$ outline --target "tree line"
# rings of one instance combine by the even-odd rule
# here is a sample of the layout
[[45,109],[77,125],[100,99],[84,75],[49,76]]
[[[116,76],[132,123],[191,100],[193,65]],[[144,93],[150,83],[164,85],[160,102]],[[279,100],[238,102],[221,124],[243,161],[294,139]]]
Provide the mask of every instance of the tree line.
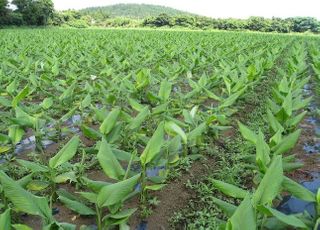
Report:
[[[63,26],[81,28],[92,26],[105,27],[163,27],[174,28],[178,27],[196,29],[247,30],[253,31],[287,33],[292,32],[305,32],[320,33],[320,22],[315,18],[310,17],[276,18],[251,17],[247,19],[216,19],[189,14],[178,15],[166,13],[161,13],[155,16],[144,17],[143,19],[137,18],[110,15],[110,12],[104,11],[103,8],[96,8],[78,11],[69,10],[60,12],[55,11],[52,0],[13,0],[10,8],[7,0],[0,0],[0,26],[8,26],[12,25],[17,26],[25,25],[38,26],[44,26],[48,25],[55,26]],[[124,6],[121,6],[120,12],[123,14]],[[146,9],[148,5],[143,5]],[[131,10],[126,12],[136,12]]]

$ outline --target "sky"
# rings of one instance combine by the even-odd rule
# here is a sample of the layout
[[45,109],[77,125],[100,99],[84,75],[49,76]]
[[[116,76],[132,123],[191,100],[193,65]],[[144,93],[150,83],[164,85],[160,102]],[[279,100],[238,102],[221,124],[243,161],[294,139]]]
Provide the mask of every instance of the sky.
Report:
[[159,5],[171,7],[178,9],[205,16],[216,18],[247,18],[251,16],[262,16],[270,18],[274,16],[284,18],[298,16],[308,16],[320,19],[320,0],[218,0],[220,1],[214,0],[53,0],[56,10],[78,9],[95,6],[103,6],[121,3],[141,3]]

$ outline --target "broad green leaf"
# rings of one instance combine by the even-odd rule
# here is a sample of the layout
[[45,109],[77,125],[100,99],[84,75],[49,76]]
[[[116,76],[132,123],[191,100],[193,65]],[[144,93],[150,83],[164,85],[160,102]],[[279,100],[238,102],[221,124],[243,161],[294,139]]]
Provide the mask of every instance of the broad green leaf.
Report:
[[215,188],[216,188],[225,194],[234,198],[242,198],[242,199],[247,196],[247,191],[244,190],[234,185],[226,183],[225,182],[213,179],[210,179],[210,181]]
[[3,187],[4,192],[6,196],[13,204],[16,210],[30,214],[40,216],[44,218],[46,223],[51,223],[53,218],[52,216],[50,208],[49,210],[48,202],[47,198],[41,197],[36,196],[25,190],[19,185],[4,173],[5,172],[0,171],[0,181]]
[[234,230],[245,230],[243,229],[250,230],[256,230],[257,225],[256,220],[256,214],[249,195],[248,193],[247,195],[244,199],[231,217],[228,221],[226,230],[227,229]]
[[102,136],[101,133],[100,133],[94,129],[87,126],[83,124],[81,126],[81,130],[84,136],[91,139],[96,140],[101,139]]
[[103,139],[100,145],[99,151],[97,157],[97,158],[103,170],[107,176],[113,179],[119,180],[124,176],[125,172],[112,151],[112,150],[109,145],[105,139]]
[[28,169],[32,172],[48,172],[49,170],[49,168],[47,166],[41,165],[37,163],[33,162],[20,159],[17,159],[17,162],[22,166],[27,169]]
[[218,199],[214,197],[209,198],[222,210],[223,210],[224,213],[229,217],[231,217],[235,212],[237,208],[236,206],[219,199]]
[[131,120],[132,121],[128,124],[128,128],[132,130],[134,130],[140,128],[141,124],[146,120],[150,113],[149,108],[148,110],[148,106],[145,106],[135,118]]
[[292,115],[292,95],[290,90],[289,92],[285,98],[283,103],[282,106],[284,110],[289,117]]
[[83,109],[87,107],[91,104],[91,96],[92,95],[88,94],[86,96],[82,101],[80,105],[80,108]]
[[283,179],[282,157],[283,156],[275,156],[272,161],[270,165],[262,179],[257,189],[253,195],[253,202],[256,206],[258,205],[271,204],[274,198],[279,194],[281,187],[281,186]]
[[184,131],[183,131],[181,127],[180,127],[175,123],[172,121],[167,121],[166,123],[165,121],[165,126],[164,126],[167,133],[175,135],[176,134],[178,134],[186,145],[187,141],[187,136]]
[[41,104],[41,107],[44,109],[49,109],[53,104],[53,99],[51,98],[45,98]]
[[301,220],[296,217],[292,215],[287,215],[278,211],[278,210],[272,208],[267,206],[260,207],[260,210],[263,210],[264,213],[268,215],[272,215],[273,216],[282,222],[290,226],[292,226],[297,228],[308,229],[308,228]]
[[272,152],[273,151],[275,155],[279,155],[287,152],[294,147],[298,140],[300,136],[301,132],[301,130],[299,129],[294,132],[283,138],[280,143],[272,148]]
[[21,90],[17,96],[13,98],[12,103],[12,107],[15,108],[17,107],[18,103],[28,95],[30,90],[28,85],[22,90]]
[[140,178],[140,174],[137,175],[132,177],[126,180],[109,185],[103,187],[100,191],[97,198],[97,203],[99,207],[103,207],[113,205],[123,201],[133,190],[134,188],[137,184]]
[[97,213],[90,208],[84,204],[76,200],[72,200],[64,196],[60,195],[59,196],[59,200],[67,207],[73,211],[80,214],[81,215],[94,215]]
[[253,143],[254,144],[256,144],[258,136],[246,126],[240,122],[238,122],[239,129],[243,137],[247,140]]
[[135,110],[140,112],[141,110],[145,108],[143,105],[142,105],[137,101],[131,98],[129,98],[128,101],[131,107]]
[[157,155],[159,153],[164,141],[164,124],[165,123],[161,122],[151,138],[148,143],[140,157],[141,163],[143,165],[145,165],[153,160]]
[[32,180],[34,181],[30,181],[27,185],[26,188],[31,191],[41,191],[45,189],[49,186],[49,183],[44,181],[36,180]]
[[162,80],[160,87],[160,89],[158,95],[160,99],[161,97],[162,102],[166,102],[169,99],[172,87],[172,85],[169,81],[165,80]]
[[13,224],[12,227],[16,230],[31,230],[33,229],[29,227],[29,226],[21,224]]
[[115,108],[110,112],[103,122],[100,127],[100,132],[106,135],[109,134],[115,125],[117,121],[118,117],[120,114],[121,110],[119,108]]
[[56,168],[62,164],[68,161],[76,154],[78,146],[80,141],[79,136],[74,136],[56,155],[49,160],[49,167],[52,168]]
[[258,165],[261,170],[265,171],[270,161],[270,149],[267,143],[265,142],[263,133],[262,132],[260,128],[256,144],[256,161]]
[[268,109],[267,112],[267,116],[270,128],[271,127],[273,131],[274,132],[278,132],[280,129],[281,133],[284,129],[277,119],[276,118],[272,113],[271,110]]
[[282,183],[283,189],[288,192],[295,197],[302,200],[312,202],[316,202],[316,195],[298,183],[287,177],[284,177],[284,179]]
[[6,230],[10,230],[11,228],[11,216],[10,211],[12,210],[8,209],[6,210],[5,211],[5,212],[0,215],[0,223],[1,229]]
[[300,123],[307,113],[307,111],[305,111],[293,117],[286,121],[287,128],[288,127],[295,127]]
[[165,186],[167,185],[165,184],[157,184],[153,185],[148,185],[144,188],[147,190],[149,190],[156,191],[161,189]]
[[12,125],[14,126],[10,126],[9,129],[8,135],[13,144],[16,144],[20,142],[24,134],[25,133],[23,129],[16,125]]

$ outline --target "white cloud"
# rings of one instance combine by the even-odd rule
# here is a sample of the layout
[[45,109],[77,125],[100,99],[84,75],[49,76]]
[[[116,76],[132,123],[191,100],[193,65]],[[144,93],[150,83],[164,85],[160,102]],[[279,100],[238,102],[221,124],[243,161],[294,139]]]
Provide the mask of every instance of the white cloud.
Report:
[[274,16],[279,17],[306,16],[315,17],[320,19],[320,1],[318,0],[262,0],[222,0],[218,1],[212,0],[121,0],[53,0],[54,3],[57,10],[74,9],[79,9],[94,6],[102,6],[120,3],[143,3],[167,6],[186,11],[216,18],[226,18],[230,17],[237,18],[246,18],[252,16],[259,16],[270,17]]

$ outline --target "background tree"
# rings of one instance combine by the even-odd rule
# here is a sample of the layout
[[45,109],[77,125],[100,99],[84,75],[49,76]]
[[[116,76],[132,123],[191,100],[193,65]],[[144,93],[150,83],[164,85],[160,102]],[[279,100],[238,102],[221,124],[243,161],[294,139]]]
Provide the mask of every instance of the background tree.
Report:
[[8,19],[9,9],[7,8],[8,4],[8,1],[6,0],[0,0],[0,25],[4,25],[8,23]]
[[48,21],[48,19],[52,17],[54,12],[54,5],[52,1],[53,0],[12,0],[12,4],[16,5],[17,9],[16,11],[17,13],[21,13],[23,17],[24,23],[28,25],[47,25]]

